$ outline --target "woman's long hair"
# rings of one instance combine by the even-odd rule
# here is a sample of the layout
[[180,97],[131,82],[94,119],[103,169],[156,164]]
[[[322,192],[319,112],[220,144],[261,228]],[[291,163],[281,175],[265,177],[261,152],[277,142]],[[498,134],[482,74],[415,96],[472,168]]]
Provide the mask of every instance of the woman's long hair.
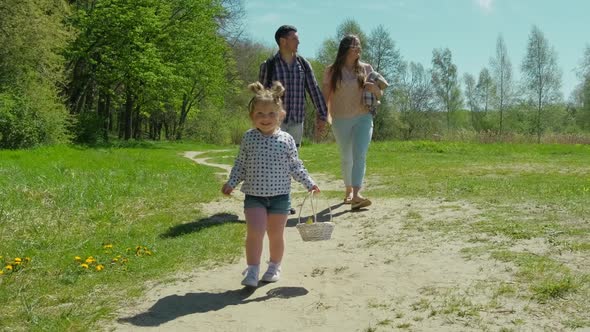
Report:
[[[336,58],[334,62],[331,66],[331,71],[332,75],[330,85],[330,90],[335,91],[338,85],[342,79],[342,70],[344,66],[348,51],[356,40],[360,47],[360,40],[358,36],[354,35],[345,35],[340,42],[338,52]],[[356,75],[359,86],[360,87],[364,86],[365,76],[364,71],[359,62],[359,59],[356,59],[353,70]]]

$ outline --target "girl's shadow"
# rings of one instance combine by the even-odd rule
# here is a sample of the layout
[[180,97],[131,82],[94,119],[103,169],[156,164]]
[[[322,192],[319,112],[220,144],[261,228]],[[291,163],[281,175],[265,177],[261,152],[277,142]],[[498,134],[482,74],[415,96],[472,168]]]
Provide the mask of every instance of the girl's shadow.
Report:
[[179,224],[169,228],[164,234],[160,234],[160,238],[173,238],[201,231],[201,230],[206,228],[217,227],[227,223],[241,223],[237,215],[226,213],[218,213],[209,217],[200,219],[196,221],[188,223],[183,224]]
[[138,326],[158,326],[182,316],[197,313],[203,313],[220,310],[230,305],[236,305],[264,301],[273,298],[284,298],[284,299],[306,295],[308,292],[305,288],[299,287],[279,287],[269,290],[265,296],[249,300],[247,299],[255,292],[256,288],[246,288],[235,290],[231,290],[221,293],[199,292],[201,293],[188,293],[182,296],[176,295],[170,295],[159,300],[146,312],[141,313],[131,317],[122,318],[118,320],[121,323],[129,323]]

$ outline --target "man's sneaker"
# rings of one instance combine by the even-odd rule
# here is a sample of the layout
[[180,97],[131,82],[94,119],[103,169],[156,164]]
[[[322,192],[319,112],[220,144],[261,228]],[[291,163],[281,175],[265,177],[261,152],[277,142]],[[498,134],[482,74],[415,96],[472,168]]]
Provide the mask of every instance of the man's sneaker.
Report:
[[242,280],[241,284],[245,286],[252,287],[257,287],[258,285],[259,273],[259,266],[255,265],[250,265],[242,274],[246,277]]
[[263,275],[261,279],[262,281],[267,282],[275,282],[279,280],[280,279],[280,275],[281,269],[280,264],[272,263],[274,262],[269,262],[269,265],[267,270]]

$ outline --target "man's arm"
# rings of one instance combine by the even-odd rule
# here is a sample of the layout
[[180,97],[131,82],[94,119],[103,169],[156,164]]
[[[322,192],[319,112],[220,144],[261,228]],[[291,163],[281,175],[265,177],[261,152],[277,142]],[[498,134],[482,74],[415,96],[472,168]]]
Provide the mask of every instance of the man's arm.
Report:
[[327,119],[327,110],[326,103],[323,96],[316,79],[312,68],[310,63],[305,59],[303,59],[304,64],[302,64],[310,69],[305,72],[307,76],[305,80],[306,89],[310,95],[317,112],[317,120],[325,122]]

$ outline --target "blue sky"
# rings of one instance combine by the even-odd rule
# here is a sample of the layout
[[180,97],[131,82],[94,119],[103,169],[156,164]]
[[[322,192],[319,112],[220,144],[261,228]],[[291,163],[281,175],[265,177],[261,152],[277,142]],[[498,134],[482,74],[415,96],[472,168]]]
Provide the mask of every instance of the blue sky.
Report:
[[379,23],[388,30],[405,60],[419,62],[430,69],[433,49],[449,47],[461,76],[467,71],[476,77],[484,66],[489,67],[489,58],[495,55],[496,41],[499,34],[503,36],[512,63],[514,78],[521,79],[520,66],[526,51],[527,42],[533,25],[538,26],[557,53],[559,66],[562,72],[562,92],[567,100],[579,80],[575,72],[581,61],[585,47],[590,44],[590,20],[587,16],[590,11],[590,1],[585,0],[355,0],[245,0],[247,34],[254,40],[269,46],[275,46],[274,33],[277,27],[283,24],[292,24],[298,28],[300,39],[299,53],[305,57],[315,57],[324,39],[335,37],[337,28],[345,19],[354,19],[368,35]]

